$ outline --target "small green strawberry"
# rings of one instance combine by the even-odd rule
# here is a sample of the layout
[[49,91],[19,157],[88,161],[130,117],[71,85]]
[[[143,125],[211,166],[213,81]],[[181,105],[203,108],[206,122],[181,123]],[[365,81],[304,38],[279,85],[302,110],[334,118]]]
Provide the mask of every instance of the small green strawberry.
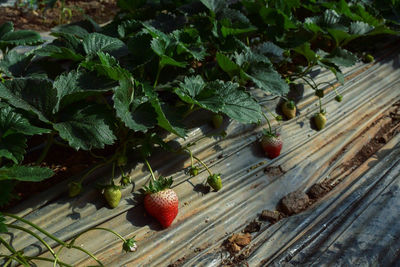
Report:
[[219,191],[222,187],[222,183],[220,174],[212,174],[214,175],[210,175],[207,179],[207,182],[215,191]]
[[131,184],[131,181],[129,177],[125,176],[124,175],[121,179],[121,184],[124,188],[125,187],[130,184]]
[[320,130],[324,128],[327,120],[324,112],[320,112],[316,114],[315,114],[313,118],[314,118],[314,121],[318,131],[319,130]]
[[223,116],[220,114],[214,114],[212,117],[212,122],[215,129],[217,129],[221,127],[223,120]]
[[370,63],[374,61],[374,57],[370,54],[368,54],[364,56],[363,61],[366,63]]
[[122,167],[126,165],[128,160],[127,156],[123,155],[120,155],[117,159],[117,166],[118,166]]
[[343,96],[341,95],[337,95],[335,98],[335,99],[337,102],[341,102],[343,98]]
[[282,111],[285,116],[289,119],[291,119],[295,117],[296,115],[296,107],[294,102],[292,101],[287,101],[282,104]]
[[81,192],[82,188],[82,184],[79,182],[72,182],[68,184],[69,192],[68,191],[69,197],[74,197],[76,196]]
[[196,167],[194,166],[190,168],[189,172],[191,176],[197,176],[199,171],[200,170]]
[[113,184],[111,184],[106,186],[103,193],[105,198],[107,202],[111,208],[116,208],[118,205],[120,201],[121,197],[121,192],[119,187]]

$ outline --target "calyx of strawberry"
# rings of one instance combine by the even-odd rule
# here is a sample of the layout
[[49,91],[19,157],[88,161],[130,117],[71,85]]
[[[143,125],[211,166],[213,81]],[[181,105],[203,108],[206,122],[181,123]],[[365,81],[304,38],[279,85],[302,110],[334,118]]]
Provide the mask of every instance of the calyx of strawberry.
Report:
[[288,101],[286,105],[288,109],[289,108],[291,110],[295,109],[295,105],[294,101],[290,100],[291,101]]
[[123,250],[126,252],[135,252],[137,250],[137,246],[136,241],[133,236],[133,238],[128,239],[127,238],[123,244]]
[[162,176],[158,177],[160,178],[154,180],[150,180],[149,184],[148,186],[144,186],[144,191],[145,189],[146,194],[151,194],[155,193],[171,188],[173,181],[172,177],[168,178],[166,178]]

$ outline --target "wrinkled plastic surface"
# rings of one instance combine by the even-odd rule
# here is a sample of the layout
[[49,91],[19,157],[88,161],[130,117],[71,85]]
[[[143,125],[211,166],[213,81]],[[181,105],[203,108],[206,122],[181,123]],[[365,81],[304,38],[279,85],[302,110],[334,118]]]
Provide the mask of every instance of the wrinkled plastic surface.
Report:
[[[222,243],[233,233],[240,232],[265,209],[274,210],[282,197],[298,189],[306,191],[314,184],[330,177],[342,181],[335,189],[305,212],[284,219],[273,225],[263,223],[259,232],[253,234],[253,241],[242,253],[247,255],[245,260],[250,266],[281,265],[330,265],[355,266],[399,264],[399,242],[400,224],[397,218],[400,210],[399,185],[400,151],[398,135],[371,158],[355,169],[348,169],[346,165],[374,135],[380,125],[371,126],[395,103],[400,100],[400,64],[399,47],[387,46],[375,57],[377,61],[368,65],[360,63],[344,70],[347,80],[345,85],[336,88],[344,97],[342,103],[336,103],[334,91],[327,92],[324,100],[328,121],[325,130],[317,131],[310,126],[311,117],[318,109],[313,91],[309,88],[297,88],[304,94],[297,106],[300,113],[296,118],[282,123],[279,127],[284,144],[280,157],[270,160],[265,157],[257,141],[264,125],[246,125],[225,121],[224,128],[228,134],[226,138],[206,137],[197,142],[192,151],[207,163],[215,173],[221,173],[223,187],[222,191],[205,193],[202,186],[208,175],[203,168],[196,177],[190,177],[183,171],[191,165],[187,156],[159,152],[150,161],[157,173],[174,178],[174,189],[178,194],[180,203],[178,216],[169,229],[162,229],[157,222],[145,213],[142,203],[142,198],[138,191],[149,179],[149,174],[143,164],[133,159],[125,170],[136,184],[123,190],[123,198],[117,208],[109,209],[93,183],[88,183],[83,194],[73,199],[67,198],[66,187],[67,181],[17,207],[12,211],[39,225],[63,240],[69,240],[78,234],[95,226],[111,228],[126,238],[136,236],[138,250],[133,253],[122,252],[122,242],[106,232],[90,231],[81,236],[75,243],[95,254],[107,266],[166,266],[175,262],[185,266],[220,266],[223,260],[229,259],[229,253],[221,248]],[[40,255],[45,251],[42,246],[26,234],[16,231],[9,238],[16,249],[23,249],[27,255]],[[167,136],[176,146],[197,140],[203,136],[217,133],[209,123],[210,115],[201,113],[200,122],[203,126],[193,129],[186,140]],[[80,252],[64,249],[60,258],[74,266],[87,266],[96,263]],[[255,89],[253,94],[261,103],[270,109],[274,108],[280,100]],[[316,81],[334,81],[333,74],[323,71],[317,76]],[[111,172],[106,167],[91,176],[108,179]],[[42,256],[52,257],[46,253]]]

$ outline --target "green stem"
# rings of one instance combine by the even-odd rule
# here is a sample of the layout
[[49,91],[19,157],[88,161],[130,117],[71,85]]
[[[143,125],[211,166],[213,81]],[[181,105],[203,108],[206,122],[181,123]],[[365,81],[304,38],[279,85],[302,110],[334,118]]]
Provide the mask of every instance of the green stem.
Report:
[[52,132],[48,137],[45,148],[43,149],[42,153],[39,157],[36,162],[36,165],[39,165],[46,157],[50,148],[54,141],[54,132]]
[[112,169],[112,176],[111,178],[112,184],[115,176],[115,164],[116,166],[115,162],[113,162]]
[[23,227],[11,224],[7,224],[7,227],[17,229],[25,232],[31,235],[40,241],[50,252],[53,256],[56,262],[58,261],[58,257],[57,255],[47,242],[46,242],[39,236],[35,233],[31,231],[30,230]]
[[69,248],[73,248],[81,251],[88,255],[97,262],[100,266],[104,266],[101,261],[98,260],[97,257],[96,258],[93,254],[86,250],[80,247],[73,245],[67,247]]
[[201,160],[197,157],[193,155],[194,160],[195,159],[203,165],[206,169],[210,175],[210,176],[214,175],[212,173],[206,164]]
[[151,174],[152,180],[155,181],[156,181],[156,179],[152,169],[147,159],[146,158],[144,159],[148,169],[149,169],[149,170]]
[[191,167],[194,167],[194,163],[192,151],[189,149],[188,150],[190,154],[191,163]]
[[323,112],[322,107],[322,102],[320,97],[319,96],[319,101],[320,113],[322,113]]
[[114,157],[112,157],[107,161],[103,162],[95,166],[91,169],[83,176],[82,177],[79,181],[79,183],[81,183],[92,173],[99,168],[104,166],[110,163],[114,160]]
[[159,60],[159,62],[157,72],[155,81],[153,85],[153,88],[156,88],[160,74],[162,68],[161,64],[161,60]]
[[[11,246],[1,237],[0,238],[0,243],[4,243],[3,244],[13,255],[19,255],[19,253]],[[29,263],[23,258],[21,259],[17,256],[16,261],[17,261],[25,266],[29,266]]]
[[278,123],[279,125],[280,123],[276,118],[276,117],[266,106],[265,108],[270,115],[275,118],[275,119]]
[[269,120],[263,112],[262,114],[266,120],[267,123],[269,128],[269,131],[272,135],[272,130]]
[[[53,260],[47,258],[41,257],[39,257],[35,256],[37,257],[31,256],[33,257],[25,256],[27,259],[32,260],[39,260],[44,261],[53,262]],[[61,261],[57,261],[58,264],[62,266],[69,267],[73,267],[73,266],[68,264]]]
[[1,257],[6,258],[7,258],[10,260],[6,262],[3,267],[7,267],[12,261],[13,260],[14,260],[21,264],[25,266],[30,266],[29,263],[25,263],[20,259],[19,258],[12,255],[0,255],[0,259]]
[[106,160],[106,157],[101,156],[94,154],[94,152],[90,150],[89,151],[90,155],[95,158],[99,159]]
[[300,78],[303,79],[313,90],[317,90],[317,87],[314,87],[308,80],[303,77]]

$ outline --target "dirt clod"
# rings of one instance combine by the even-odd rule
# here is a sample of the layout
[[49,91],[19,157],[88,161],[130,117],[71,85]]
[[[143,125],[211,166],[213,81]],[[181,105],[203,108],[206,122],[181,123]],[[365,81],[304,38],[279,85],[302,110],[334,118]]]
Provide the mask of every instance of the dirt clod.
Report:
[[279,211],[277,211],[263,210],[260,216],[260,220],[267,221],[271,222],[273,224],[280,220],[283,217]]
[[317,199],[322,197],[329,192],[332,188],[331,186],[330,186],[326,183],[319,183],[312,185],[307,194],[309,197],[313,199]]
[[234,234],[227,239],[224,244],[226,248],[230,253],[234,254],[238,252],[244,247],[250,244],[251,240],[251,235],[248,233],[236,233],[238,234]]
[[291,215],[299,213],[307,208],[310,204],[310,200],[307,194],[299,190],[292,192],[287,195],[281,199],[281,203],[280,207],[282,211],[283,212],[288,215]]
[[254,221],[253,221],[247,225],[243,231],[245,233],[252,233],[259,232],[261,228],[261,226],[260,222]]
[[279,166],[273,166],[267,167],[264,169],[264,173],[269,175],[270,176],[274,177],[279,176],[285,173],[285,170],[284,172],[282,168],[279,164]]

